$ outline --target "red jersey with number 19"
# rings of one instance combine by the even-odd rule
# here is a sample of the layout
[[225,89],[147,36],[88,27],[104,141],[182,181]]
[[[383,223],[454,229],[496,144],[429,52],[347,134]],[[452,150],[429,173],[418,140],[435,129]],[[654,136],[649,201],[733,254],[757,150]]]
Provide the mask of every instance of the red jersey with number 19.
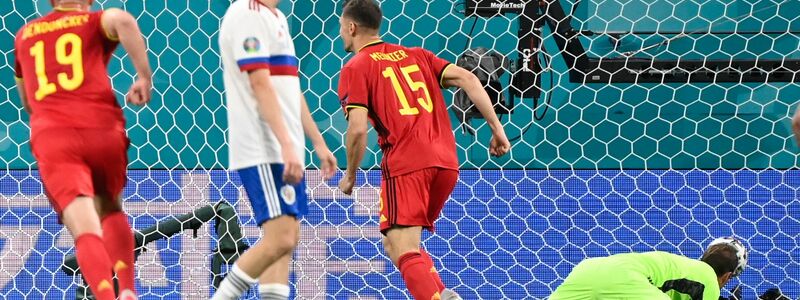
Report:
[[15,68],[16,76],[23,79],[25,92],[32,110],[31,117],[32,136],[44,129],[52,127],[67,128],[99,128],[124,130],[124,118],[111,86],[107,71],[108,62],[117,45],[116,41],[107,36],[101,24],[102,11],[93,12],[58,10],[28,23],[17,33],[15,41]]
[[365,45],[341,70],[338,90],[340,101],[346,115],[351,109],[366,109],[370,119],[379,136],[379,144],[383,152],[383,159],[381,167],[384,178],[389,178],[428,168],[435,167],[458,170],[458,162],[455,141],[449,117],[441,90],[441,76],[450,63],[421,48],[409,48],[379,41]]

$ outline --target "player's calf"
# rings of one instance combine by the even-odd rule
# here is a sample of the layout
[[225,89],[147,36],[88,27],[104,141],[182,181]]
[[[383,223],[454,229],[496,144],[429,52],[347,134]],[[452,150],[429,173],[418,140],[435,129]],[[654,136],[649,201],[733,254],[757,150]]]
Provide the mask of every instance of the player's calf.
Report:
[[115,295],[111,270],[111,263],[100,233],[101,232],[100,221],[95,211],[93,200],[87,197],[78,197],[66,206],[62,214],[62,219],[64,224],[75,239],[76,257],[83,276],[86,280],[92,292],[98,300],[115,300]]
[[429,263],[426,260],[419,252],[411,251],[400,256],[397,266],[400,271],[408,289],[414,298],[418,300],[427,300],[440,299],[442,290],[439,287],[431,275]]
[[417,226],[407,227],[395,226],[385,231],[384,245],[387,252],[395,265],[399,269],[407,287],[414,298],[418,300],[423,300],[440,299],[441,295],[442,289],[434,278],[431,272],[432,266],[432,262],[428,256],[422,254],[419,247],[421,240],[421,227]]
[[135,240],[126,215],[122,211],[117,211],[104,216],[102,220],[103,236],[103,240],[111,262],[113,270],[117,277],[119,285],[120,295],[124,294],[126,298],[119,297],[124,300],[136,299],[135,286],[134,257]]
[[287,300],[290,295],[290,288],[288,284],[289,280],[289,267],[292,256],[291,252],[283,256],[265,271],[260,277],[258,291],[260,300]]
[[[430,274],[437,286],[440,290],[445,290],[446,287],[440,277],[435,267],[432,259],[428,253],[422,248],[419,249],[420,253],[421,254],[428,264]],[[443,295],[443,300],[444,298],[444,293]]]
[[98,300],[115,300],[115,293],[110,269],[111,264],[104,247],[101,237],[92,233],[86,233],[77,237],[75,241],[76,257],[82,274],[88,283],[92,292]]

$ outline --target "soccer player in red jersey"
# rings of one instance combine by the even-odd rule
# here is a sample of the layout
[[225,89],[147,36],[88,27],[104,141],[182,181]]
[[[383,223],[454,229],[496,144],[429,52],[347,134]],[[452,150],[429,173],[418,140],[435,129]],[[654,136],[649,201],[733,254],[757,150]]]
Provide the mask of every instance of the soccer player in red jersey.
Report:
[[489,152],[495,156],[502,156],[510,150],[510,144],[498,119],[493,110],[490,99],[479,79],[468,71],[437,57],[429,51],[419,48],[409,48],[381,41],[378,35],[382,16],[381,8],[372,0],[352,0],[345,3],[340,23],[340,31],[346,51],[356,53],[342,69],[338,89],[339,97],[348,121],[346,137],[347,169],[338,186],[346,194],[352,194],[356,173],[365,152],[368,118],[379,135],[379,144],[383,152],[380,203],[380,230],[384,235],[383,244],[388,255],[400,271],[408,289],[415,299],[459,299],[458,295],[445,287],[434,267],[431,257],[420,247],[422,227],[433,232],[435,222],[458,179],[458,161],[455,141],[441,88],[456,86],[463,89],[487,121],[493,135],[489,143]]
[[112,89],[107,69],[108,62],[118,44],[123,44],[134,65],[138,75],[127,94],[127,101],[137,105],[145,105],[151,99],[151,74],[144,41],[135,19],[128,13],[118,9],[90,12],[91,0],[52,0],[53,12],[25,24],[15,36],[15,68],[19,93],[25,110],[30,114],[31,138],[31,149],[37,160],[41,178],[51,204],[75,240],[77,263],[97,300],[116,300],[112,277],[112,270],[118,276],[121,300],[136,299],[134,280],[134,239],[126,216],[122,211],[120,196],[126,181],[127,151],[129,141],[126,135],[123,114]]

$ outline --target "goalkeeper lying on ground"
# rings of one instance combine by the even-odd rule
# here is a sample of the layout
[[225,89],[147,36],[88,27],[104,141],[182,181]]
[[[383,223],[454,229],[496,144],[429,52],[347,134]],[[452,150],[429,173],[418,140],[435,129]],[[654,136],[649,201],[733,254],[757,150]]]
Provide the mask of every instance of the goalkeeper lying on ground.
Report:
[[617,299],[672,299],[715,300],[719,299],[721,289],[731,277],[738,276],[747,264],[747,252],[742,243],[732,237],[714,239],[700,260],[696,260],[664,252],[631,253],[588,259],[577,265],[566,279],[551,296],[550,300]]

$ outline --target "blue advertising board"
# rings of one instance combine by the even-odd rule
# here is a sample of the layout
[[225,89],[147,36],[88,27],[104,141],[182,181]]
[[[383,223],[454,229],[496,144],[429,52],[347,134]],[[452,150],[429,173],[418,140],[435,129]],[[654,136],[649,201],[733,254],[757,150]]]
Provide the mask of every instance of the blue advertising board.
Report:
[[[662,250],[697,258],[713,237],[732,235],[740,237],[750,249],[750,267],[732,284],[741,283],[748,300],[771,287],[779,287],[792,299],[800,298],[800,219],[800,202],[796,196],[800,187],[800,171],[757,171],[640,171],[597,170],[583,171],[465,170],[438,223],[436,235],[425,235],[425,247],[433,255],[445,283],[469,299],[543,299],[562,281],[575,264],[585,258],[635,251]],[[302,299],[408,299],[399,273],[384,255],[377,226],[379,171],[364,172],[353,199],[336,191],[335,182],[323,183],[315,170],[306,172],[312,197],[309,215],[304,218],[301,241],[292,264],[293,298]],[[36,171],[0,171],[0,299],[73,299],[78,280],[59,271],[64,258],[73,251],[71,239],[50,209]],[[224,171],[129,171],[129,183],[124,193],[126,210],[130,213],[133,226],[140,230],[157,222],[222,200],[235,206],[250,244],[259,236],[237,175]],[[208,224],[195,235],[190,231],[146,245],[146,250],[137,261],[139,289],[144,299],[206,299],[212,290],[210,264],[216,237]],[[252,292],[247,299],[256,299]]]

